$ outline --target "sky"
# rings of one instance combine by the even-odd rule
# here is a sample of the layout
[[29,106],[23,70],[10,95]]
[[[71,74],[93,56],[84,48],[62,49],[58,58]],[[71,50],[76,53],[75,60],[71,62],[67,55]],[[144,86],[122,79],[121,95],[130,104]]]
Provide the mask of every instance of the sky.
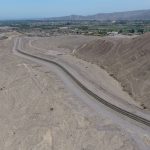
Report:
[[41,18],[53,17],[69,15],[75,14],[78,15],[89,15],[99,13],[106,13],[111,12],[126,11],[135,10],[150,9],[150,0],[0,0],[0,20],[7,19],[20,19]]

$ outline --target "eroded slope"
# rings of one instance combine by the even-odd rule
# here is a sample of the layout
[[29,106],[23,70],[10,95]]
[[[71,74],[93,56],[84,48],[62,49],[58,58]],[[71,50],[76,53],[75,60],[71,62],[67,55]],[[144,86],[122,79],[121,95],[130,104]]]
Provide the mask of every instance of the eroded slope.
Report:
[[121,84],[124,90],[128,92],[131,96],[133,96],[136,101],[140,101],[142,106],[143,105],[149,109],[150,109],[150,98],[149,100],[150,94],[150,33],[131,39],[129,38],[125,39],[126,38],[110,38],[100,39],[86,44],[80,47],[76,50],[76,54],[78,57],[96,64],[106,69],[110,74],[112,76],[121,82]]
[[0,41],[0,112],[0,148],[4,150],[14,150],[19,149],[24,150],[28,149],[41,150],[68,150],[73,149],[100,150],[98,149],[107,150],[119,149],[128,150],[140,149],[135,139],[127,132],[122,129],[121,128],[99,114],[94,113],[90,107],[84,103],[76,96],[68,90],[64,83],[55,73],[31,61],[16,56],[12,54],[13,40],[11,39]]

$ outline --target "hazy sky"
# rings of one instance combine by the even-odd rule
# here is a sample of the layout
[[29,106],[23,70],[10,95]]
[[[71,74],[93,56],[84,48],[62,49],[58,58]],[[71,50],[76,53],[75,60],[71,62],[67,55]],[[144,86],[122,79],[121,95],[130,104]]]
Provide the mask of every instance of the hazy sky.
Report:
[[83,15],[93,14],[97,13],[108,12],[113,12],[131,10],[146,9],[150,9],[150,0],[0,0],[0,19],[9,19],[30,18],[37,18],[46,17],[61,16],[74,14]]

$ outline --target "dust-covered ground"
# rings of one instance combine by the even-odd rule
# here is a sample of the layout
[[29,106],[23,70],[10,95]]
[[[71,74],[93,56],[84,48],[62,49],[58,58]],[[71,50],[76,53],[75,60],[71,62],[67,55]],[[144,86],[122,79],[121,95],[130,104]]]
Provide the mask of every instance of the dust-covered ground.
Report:
[[133,97],[135,101],[141,103],[140,105],[147,109],[150,109],[150,71],[149,67],[150,65],[150,33],[145,34],[138,37],[130,38],[106,38],[98,40],[93,41],[84,45],[83,46],[78,48],[75,53],[77,57],[93,63],[103,68],[109,72],[109,74],[120,82],[124,90],[125,91],[132,97]]
[[[94,43],[92,42],[96,40],[100,40],[102,39],[98,37],[86,36],[58,36],[60,37],[40,38],[34,38],[28,39],[30,38],[24,38],[22,43],[22,47],[24,47],[26,51],[30,52],[33,50],[35,54],[42,53],[46,56],[51,56],[51,55],[55,56],[59,59],[60,63],[64,65],[70,69],[76,70],[76,73],[82,77],[82,80],[88,81],[91,84],[98,90],[101,91],[107,95],[107,98],[109,94],[111,98],[109,98],[110,101],[115,104],[115,101],[123,103],[125,102],[136,105],[137,106],[141,108],[141,104],[139,101],[135,101],[127,92],[123,91],[123,89],[120,83],[118,82],[113,78],[103,69],[99,67],[93,63],[89,63],[83,60],[79,59],[78,59],[73,55],[77,53],[77,49],[85,47],[88,43]],[[107,44],[104,44],[105,48],[107,47],[107,49],[111,48],[111,45]],[[66,46],[68,43],[69,47],[69,48],[67,52],[66,51],[67,47]],[[89,54],[91,57],[94,58],[92,54]],[[95,56],[95,59],[98,57],[99,56]],[[96,43],[94,47],[97,47]],[[102,93],[100,93],[100,94],[102,98]],[[91,48],[91,53],[92,53],[92,49]],[[82,56],[86,56],[86,54]],[[113,100],[111,99],[113,96]]]
[[110,118],[105,118],[102,114],[98,114],[88,105],[82,101],[80,99],[77,95],[71,92],[55,72],[43,66],[28,60],[15,56],[12,52],[14,42],[12,36],[17,33],[14,33],[7,39],[0,41],[0,149],[5,150],[77,150],[135,150],[148,148],[150,143],[149,135],[142,135],[138,140],[129,132],[123,129],[116,123],[112,122]]

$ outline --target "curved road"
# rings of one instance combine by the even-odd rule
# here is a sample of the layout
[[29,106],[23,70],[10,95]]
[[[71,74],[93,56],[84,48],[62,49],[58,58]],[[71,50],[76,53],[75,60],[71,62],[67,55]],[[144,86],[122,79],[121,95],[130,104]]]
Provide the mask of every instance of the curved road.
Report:
[[106,106],[119,113],[125,116],[134,120],[147,126],[150,127],[150,120],[148,120],[144,118],[130,112],[123,109],[108,102],[97,95],[90,90],[86,87],[75,77],[64,67],[58,63],[52,60],[47,60],[49,59],[42,58],[38,56],[33,55],[25,52],[20,49],[17,44],[18,44],[19,41],[17,40],[15,43],[14,49],[12,49],[16,52],[26,56],[32,58],[46,62],[51,63],[62,69],[65,73],[69,75],[75,83],[87,93],[95,99]]

